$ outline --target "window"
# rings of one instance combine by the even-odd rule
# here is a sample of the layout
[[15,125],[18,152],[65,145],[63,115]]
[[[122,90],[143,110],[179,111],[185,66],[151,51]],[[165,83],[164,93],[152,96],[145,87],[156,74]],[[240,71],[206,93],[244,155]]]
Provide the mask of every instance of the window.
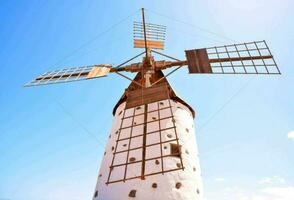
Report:
[[95,199],[98,195],[98,191],[96,189],[94,196]]
[[170,143],[170,147],[171,155],[176,157],[180,157],[181,151],[181,145],[176,144],[172,143]]

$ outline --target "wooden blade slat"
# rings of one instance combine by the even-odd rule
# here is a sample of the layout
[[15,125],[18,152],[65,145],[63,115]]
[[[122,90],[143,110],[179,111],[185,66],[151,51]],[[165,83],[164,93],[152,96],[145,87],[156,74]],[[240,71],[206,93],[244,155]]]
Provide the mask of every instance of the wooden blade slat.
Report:
[[189,73],[212,73],[211,65],[210,64],[208,55],[206,49],[197,49],[195,50],[190,50],[186,51],[186,53],[188,64]]
[[111,68],[110,67],[102,66],[104,67],[100,66],[95,66],[87,75],[87,79],[89,79],[101,77],[105,76],[109,73]]
[[[164,43],[160,41],[157,41],[147,40],[147,46],[148,48],[157,49],[164,49]],[[143,40],[135,39],[134,42],[134,47],[137,48],[144,48],[145,46],[145,41]]]

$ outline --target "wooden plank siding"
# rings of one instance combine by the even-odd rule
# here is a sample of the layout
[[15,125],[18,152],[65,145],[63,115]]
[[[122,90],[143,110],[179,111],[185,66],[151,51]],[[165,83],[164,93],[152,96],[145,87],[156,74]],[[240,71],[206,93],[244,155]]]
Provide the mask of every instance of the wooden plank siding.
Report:
[[128,94],[126,105],[126,109],[154,102],[170,98],[169,95],[168,85],[165,83],[161,83],[163,84],[157,84],[149,88],[139,89],[132,91],[131,90]]

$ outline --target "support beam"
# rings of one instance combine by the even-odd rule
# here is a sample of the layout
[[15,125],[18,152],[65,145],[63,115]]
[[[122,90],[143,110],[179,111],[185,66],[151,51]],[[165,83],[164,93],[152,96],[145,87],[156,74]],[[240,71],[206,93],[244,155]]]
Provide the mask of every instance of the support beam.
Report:
[[142,8],[142,18],[143,26],[144,38],[145,46],[146,58],[148,61],[148,52],[147,41],[146,30],[145,17],[144,12],[144,8]]

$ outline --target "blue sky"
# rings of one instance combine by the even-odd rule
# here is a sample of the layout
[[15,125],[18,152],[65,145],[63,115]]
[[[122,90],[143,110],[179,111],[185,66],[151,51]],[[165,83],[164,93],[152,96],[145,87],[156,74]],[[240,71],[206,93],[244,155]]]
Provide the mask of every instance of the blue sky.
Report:
[[22,85],[40,73],[50,69],[104,63],[118,64],[141,51],[132,48],[132,25],[134,20],[140,20],[139,8],[146,7],[147,21],[167,25],[167,36],[165,53],[183,59],[185,49],[197,48],[248,41],[265,39],[270,47],[282,72],[282,76],[238,76],[188,75],[187,69],[181,69],[169,79],[174,88],[196,111],[197,115],[195,122],[204,182],[206,200],[289,200],[294,198],[294,86],[293,47],[294,41],[293,8],[294,2],[290,0],[262,0],[258,1],[214,0],[201,1],[191,0],[176,1],[172,0],[124,1],[65,0],[61,2],[56,0],[44,1],[0,0],[0,71],[1,75],[0,84],[0,199],[19,200],[81,200],[90,199],[93,193],[100,163],[112,119],[112,109],[129,82],[111,74],[107,78],[74,83],[24,89]]

